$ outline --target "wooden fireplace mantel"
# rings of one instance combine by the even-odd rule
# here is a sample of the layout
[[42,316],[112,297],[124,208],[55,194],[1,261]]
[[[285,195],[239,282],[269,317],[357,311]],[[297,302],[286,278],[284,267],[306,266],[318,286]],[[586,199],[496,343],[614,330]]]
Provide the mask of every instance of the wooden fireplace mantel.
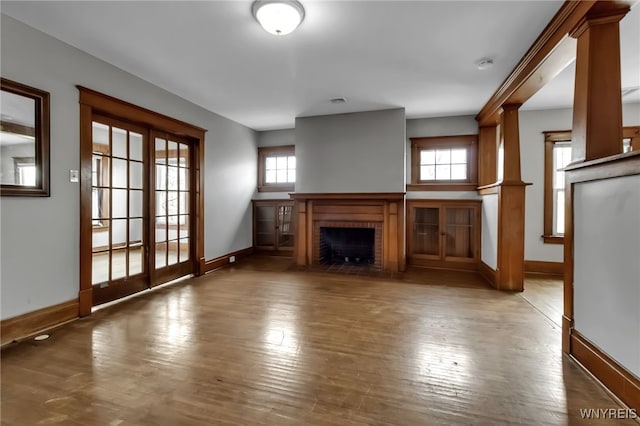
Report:
[[377,259],[376,264],[385,272],[397,272],[404,271],[406,262],[404,235],[404,192],[392,193],[291,193],[290,197],[296,202],[296,229],[294,258],[298,266],[308,266],[318,262],[319,243],[318,238],[320,226],[337,226],[342,223],[346,227],[364,227],[377,229],[381,236],[376,238],[376,244],[380,245],[375,252],[382,254],[382,259]]

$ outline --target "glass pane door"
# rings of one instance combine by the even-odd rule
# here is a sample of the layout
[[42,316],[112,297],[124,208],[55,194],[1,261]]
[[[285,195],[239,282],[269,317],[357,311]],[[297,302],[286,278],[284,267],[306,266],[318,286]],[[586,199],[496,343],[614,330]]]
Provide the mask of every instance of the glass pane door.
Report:
[[446,213],[446,230],[445,257],[451,257],[466,258],[470,259],[474,258],[473,244],[474,238],[474,209],[465,207],[455,208],[447,207],[445,211]]
[[155,186],[154,197],[155,203],[154,210],[154,221],[155,261],[154,265],[156,272],[164,270],[177,272],[181,271],[183,275],[192,271],[175,267],[175,265],[191,265],[191,245],[190,235],[192,216],[190,200],[191,178],[191,148],[187,141],[183,141],[173,136],[156,134],[154,138],[154,152]]
[[144,190],[144,131],[127,124],[108,119],[95,118],[92,124],[92,169],[91,182],[92,198],[91,202],[92,218],[92,284],[94,288],[94,302],[100,303],[144,289],[147,270],[145,263],[145,255]]
[[439,213],[440,209],[435,207],[415,207],[414,212],[413,237],[414,245],[414,253],[419,254],[423,254],[436,256],[440,257],[440,236]]
[[275,248],[275,232],[276,222],[275,209],[273,205],[269,204],[265,205],[256,205],[255,210],[255,246],[263,248]]
[[278,242],[278,248],[293,249],[294,245],[293,205],[282,204],[284,205],[278,205],[278,226],[277,230]]

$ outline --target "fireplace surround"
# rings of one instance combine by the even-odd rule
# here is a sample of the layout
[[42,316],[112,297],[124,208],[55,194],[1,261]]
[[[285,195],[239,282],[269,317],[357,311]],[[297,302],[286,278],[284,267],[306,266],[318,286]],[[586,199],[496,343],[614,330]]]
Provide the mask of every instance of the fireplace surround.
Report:
[[391,272],[403,271],[405,267],[404,220],[404,193],[292,193],[290,197],[296,201],[297,223],[294,258],[298,266],[320,265],[322,259],[320,246],[322,228],[344,228],[371,229],[374,235],[373,260],[369,266],[382,271]]

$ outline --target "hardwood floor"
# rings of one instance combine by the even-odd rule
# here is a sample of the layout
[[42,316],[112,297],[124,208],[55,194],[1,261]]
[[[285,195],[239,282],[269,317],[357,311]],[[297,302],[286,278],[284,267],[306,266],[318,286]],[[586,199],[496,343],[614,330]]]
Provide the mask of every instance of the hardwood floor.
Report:
[[562,323],[563,305],[563,281],[561,277],[557,277],[540,274],[527,274],[525,280],[524,290],[520,295],[543,314],[550,319],[560,327]]
[[[332,425],[528,424],[532,425],[607,424],[581,420],[580,409],[620,407],[572,361],[561,355],[560,328],[519,295],[493,291],[476,274],[411,269],[399,279],[292,271],[287,259],[255,256],[233,267],[153,291],[97,311],[91,316],[54,330],[47,341],[25,341],[2,350],[1,416],[3,425],[63,424],[68,425],[185,425],[189,424]],[[630,420],[609,420],[612,425],[637,424]]]

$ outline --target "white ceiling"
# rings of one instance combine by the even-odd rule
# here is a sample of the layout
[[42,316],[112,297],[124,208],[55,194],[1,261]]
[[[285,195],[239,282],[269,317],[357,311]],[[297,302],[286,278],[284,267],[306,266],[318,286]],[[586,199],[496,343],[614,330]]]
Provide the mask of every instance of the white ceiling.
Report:
[[[251,15],[251,1],[135,1],[118,2],[88,1],[0,2],[2,12],[205,108],[257,130],[293,127],[295,117],[399,107],[405,107],[408,118],[476,114],[517,63],[561,5],[562,1],[334,1],[301,0],[307,12],[305,19],[295,33],[278,38],[263,31]],[[495,67],[479,72],[474,63],[484,57],[495,57]],[[558,104],[567,93],[552,93],[535,108]],[[343,96],[349,100],[341,105],[331,104],[328,99]]]

